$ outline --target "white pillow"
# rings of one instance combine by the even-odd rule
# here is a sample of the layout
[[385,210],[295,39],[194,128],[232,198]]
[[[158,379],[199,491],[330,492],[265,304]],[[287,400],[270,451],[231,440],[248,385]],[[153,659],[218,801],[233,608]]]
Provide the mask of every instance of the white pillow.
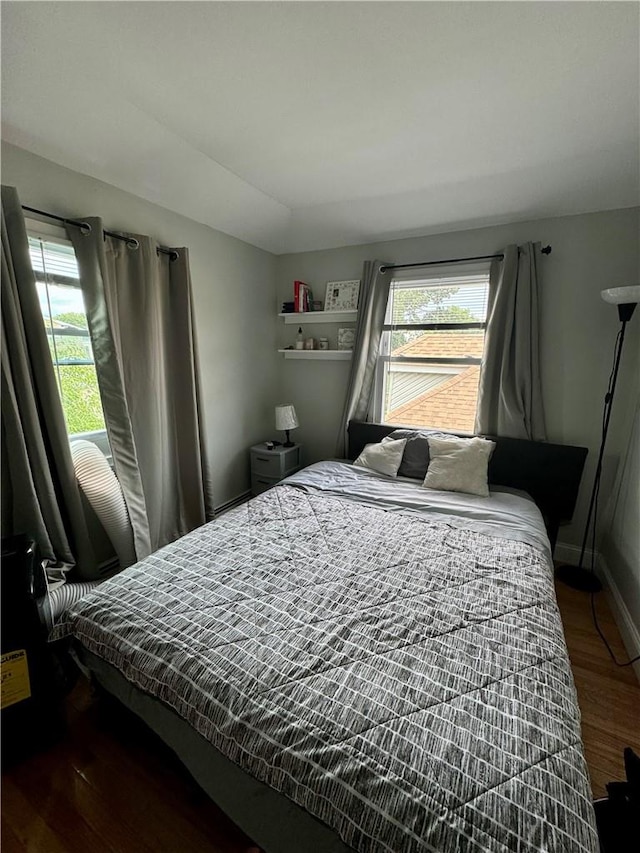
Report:
[[403,453],[408,439],[400,439],[387,441],[383,443],[368,444],[355,461],[354,465],[371,469],[379,473],[392,477],[396,477],[403,457]]
[[469,439],[455,437],[445,438],[428,436],[430,460],[428,470],[422,485],[426,488],[467,493],[485,497],[489,496],[488,481],[488,463],[496,443],[476,436]]

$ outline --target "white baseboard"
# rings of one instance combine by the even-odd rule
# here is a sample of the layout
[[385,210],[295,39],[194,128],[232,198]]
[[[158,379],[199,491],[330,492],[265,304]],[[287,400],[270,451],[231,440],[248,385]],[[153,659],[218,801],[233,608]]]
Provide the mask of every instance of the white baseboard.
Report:
[[[604,558],[598,553],[598,573],[609,594],[609,600],[613,614],[629,657],[633,658],[640,654],[640,632],[634,622],[623,598],[616,584],[613,576]],[[636,676],[640,682],[640,660],[633,665]]]
[[218,506],[214,507],[215,512],[217,517],[247,501],[251,496],[251,491],[248,490]]
[[[554,561],[561,563],[565,563],[578,566],[581,551],[580,547],[575,545],[561,542],[557,542],[553,554]],[[590,568],[593,552],[591,549],[585,549],[583,564],[586,568]],[[596,552],[596,571],[598,567],[597,559],[598,555]]]
[[[596,574],[609,594],[608,598],[612,612],[628,654],[631,659],[640,653],[640,633],[633,620],[622,595],[615,582],[614,577],[601,553],[596,552],[595,567]],[[554,560],[558,563],[566,563],[578,566],[581,551],[580,547],[572,544],[557,542],[554,552]],[[593,552],[586,548],[583,563],[586,569],[590,568]],[[633,667],[637,677],[640,682],[640,660]]]

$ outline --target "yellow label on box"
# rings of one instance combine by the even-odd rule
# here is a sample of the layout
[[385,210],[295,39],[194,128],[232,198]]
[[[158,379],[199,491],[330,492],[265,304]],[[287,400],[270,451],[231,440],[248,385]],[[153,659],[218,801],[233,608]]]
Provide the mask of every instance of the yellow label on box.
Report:
[[30,697],[31,691],[26,650],[22,649],[6,653],[1,655],[1,709],[5,708]]

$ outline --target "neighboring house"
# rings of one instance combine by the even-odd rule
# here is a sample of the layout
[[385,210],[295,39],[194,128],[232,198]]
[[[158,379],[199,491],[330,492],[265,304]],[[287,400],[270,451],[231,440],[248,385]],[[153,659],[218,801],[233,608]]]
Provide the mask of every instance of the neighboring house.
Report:
[[87,328],[59,320],[56,316],[50,317],[52,316],[42,314],[45,323],[45,327],[47,330],[52,329],[56,332],[63,332],[70,330],[70,334],[84,337],[88,337],[88,332]]
[[465,432],[473,432],[477,401],[480,366],[477,362],[482,357],[484,342],[484,330],[467,330],[463,331],[427,331],[417,339],[393,350],[392,357],[433,358],[473,358],[475,362],[468,365],[437,364],[417,365],[398,363],[392,364],[386,395],[387,404],[384,421],[400,425],[430,427]]

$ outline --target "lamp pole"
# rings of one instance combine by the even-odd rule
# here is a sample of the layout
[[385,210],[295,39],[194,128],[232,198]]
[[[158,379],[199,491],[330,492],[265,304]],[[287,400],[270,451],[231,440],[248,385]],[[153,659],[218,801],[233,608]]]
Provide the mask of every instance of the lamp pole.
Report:
[[618,303],[619,318],[622,324],[618,335],[613,367],[604,401],[603,422],[601,441],[582,544],[578,566],[564,565],[558,568],[556,575],[560,580],[573,588],[590,592],[596,592],[602,590],[602,585],[595,573],[584,571],[583,564],[593,515],[599,491],[603,460],[610,419],[624,340],[626,325],[631,318],[636,306],[636,302]]

